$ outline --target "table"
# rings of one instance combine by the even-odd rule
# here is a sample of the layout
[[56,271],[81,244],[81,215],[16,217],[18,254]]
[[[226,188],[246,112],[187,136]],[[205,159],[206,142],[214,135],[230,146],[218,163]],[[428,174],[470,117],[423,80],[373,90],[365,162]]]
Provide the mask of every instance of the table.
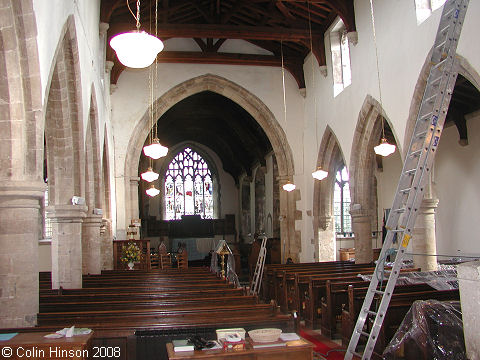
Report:
[[301,339],[305,341],[305,345],[295,346],[283,346],[255,349],[254,350],[247,341],[247,348],[242,351],[225,351],[220,349],[218,350],[208,350],[181,352],[174,352],[172,343],[166,343],[167,351],[169,360],[202,359],[231,360],[313,360],[313,344],[304,339]]
[[91,341],[93,337],[93,332],[87,335],[78,335],[68,338],[50,339],[43,337],[50,332],[29,332],[16,334],[12,339],[5,341],[0,341],[0,358],[12,360],[22,359],[41,360],[67,360],[81,360],[93,358],[93,354],[91,346]]

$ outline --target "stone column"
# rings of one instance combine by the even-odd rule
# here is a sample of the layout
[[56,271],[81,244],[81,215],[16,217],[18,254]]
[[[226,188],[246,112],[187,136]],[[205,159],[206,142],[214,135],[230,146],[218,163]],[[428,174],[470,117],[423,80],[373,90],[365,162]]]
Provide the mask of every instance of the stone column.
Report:
[[0,306],[0,328],[29,327],[35,326],[39,309],[38,296],[39,287],[38,282],[38,241],[41,236],[41,229],[39,225],[40,215],[40,201],[43,201],[45,186],[44,182],[39,182],[1,181],[0,186]]
[[113,270],[113,246],[112,227],[110,219],[102,219],[102,224],[100,230],[101,242],[102,264],[102,270]]
[[480,294],[480,261],[471,262],[459,264],[457,268],[459,284],[460,295],[463,323],[463,327],[467,356],[467,358],[471,360],[480,360],[480,338],[478,335],[480,331],[480,314],[479,310]]
[[369,263],[373,261],[372,244],[372,232],[371,227],[372,220],[370,215],[365,211],[361,209],[352,209],[350,212],[352,220],[352,228],[354,233],[355,239],[355,263]]
[[130,178],[130,201],[128,205],[128,216],[126,220],[126,229],[130,223],[132,219],[140,217],[139,216],[139,204],[138,191],[140,179],[139,177],[134,177]]
[[336,238],[335,234],[333,216],[320,216],[318,219],[318,261],[331,261],[335,260],[336,246]]
[[[435,198],[426,198],[428,199],[423,199],[417,216],[414,229],[412,233],[412,245],[413,253],[422,254],[431,254],[436,255],[435,219],[435,215],[439,200]],[[423,271],[432,271],[437,270],[437,256],[413,255],[414,267],[419,267]]]
[[279,176],[280,202],[280,231],[282,262],[285,262],[288,257],[291,257],[294,262],[299,262],[299,253],[301,249],[301,245],[297,243],[295,233],[295,217],[296,203],[295,196],[296,190],[289,192],[283,190],[283,186],[288,180],[292,181],[289,177]]
[[[109,27],[109,24],[104,22],[100,22],[99,27],[99,41],[100,45],[99,58],[99,63],[101,67],[105,67],[106,57],[107,35],[107,31]],[[101,77],[105,82],[105,72],[101,72]],[[109,77],[108,80],[110,80]]]
[[86,216],[87,207],[82,205],[55,205],[47,207],[47,216],[52,220],[52,242],[51,246],[52,260],[52,288],[57,290],[60,286],[67,289],[82,288],[82,224],[83,220]]
[[82,274],[100,274],[102,267],[101,240],[100,229],[102,222],[102,215],[89,214],[82,222]]

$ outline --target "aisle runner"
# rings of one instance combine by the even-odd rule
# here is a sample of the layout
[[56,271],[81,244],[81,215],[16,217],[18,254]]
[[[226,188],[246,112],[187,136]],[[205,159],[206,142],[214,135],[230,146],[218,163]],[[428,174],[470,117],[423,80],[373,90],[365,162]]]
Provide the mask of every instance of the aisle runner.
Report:
[[315,332],[310,330],[304,329],[305,330],[300,330],[299,335],[306,339],[314,344],[314,352],[318,353],[322,357],[315,357],[319,359],[338,360],[344,359],[345,351],[332,351],[330,350],[341,349],[345,350],[339,345],[331,341],[325,337]]

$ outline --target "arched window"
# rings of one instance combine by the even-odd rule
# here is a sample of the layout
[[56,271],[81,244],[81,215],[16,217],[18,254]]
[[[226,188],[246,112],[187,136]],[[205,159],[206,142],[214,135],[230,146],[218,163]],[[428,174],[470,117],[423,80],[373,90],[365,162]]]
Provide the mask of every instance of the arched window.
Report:
[[349,212],[351,200],[350,198],[349,181],[348,171],[344,165],[337,173],[336,176],[336,180],[334,190],[334,208],[335,228],[335,232],[344,234],[352,232],[351,217]]
[[203,158],[189,147],[187,147],[175,156],[168,166],[165,176],[165,219],[170,220],[181,219],[182,215],[199,215],[205,219],[212,219],[214,214],[213,201],[213,185],[211,172],[207,164]]

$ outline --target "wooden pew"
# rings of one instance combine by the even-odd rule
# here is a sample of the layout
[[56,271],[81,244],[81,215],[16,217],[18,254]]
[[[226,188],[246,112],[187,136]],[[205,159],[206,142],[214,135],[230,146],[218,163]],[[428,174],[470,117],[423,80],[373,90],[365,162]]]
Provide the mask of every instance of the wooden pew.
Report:
[[[384,321],[384,325],[388,326],[394,320],[387,320],[388,317],[396,318],[399,324],[413,302],[417,300],[435,299],[440,300],[455,300],[459,299],[459,293],[458,289],[454,290],[431,290],[409,291],[408,288],[413,289],[419,285],[405,285],[396,287],[392,296],[390,302]],[[357,317],[363,303],[367,288],[356,288],[353,286],[348,286],[348,305],[342,311],[342,345],[347,346],[356,323]],[[388,343],[389,339],[383,342]],[[403,316],[399,315],[403,313]]]

